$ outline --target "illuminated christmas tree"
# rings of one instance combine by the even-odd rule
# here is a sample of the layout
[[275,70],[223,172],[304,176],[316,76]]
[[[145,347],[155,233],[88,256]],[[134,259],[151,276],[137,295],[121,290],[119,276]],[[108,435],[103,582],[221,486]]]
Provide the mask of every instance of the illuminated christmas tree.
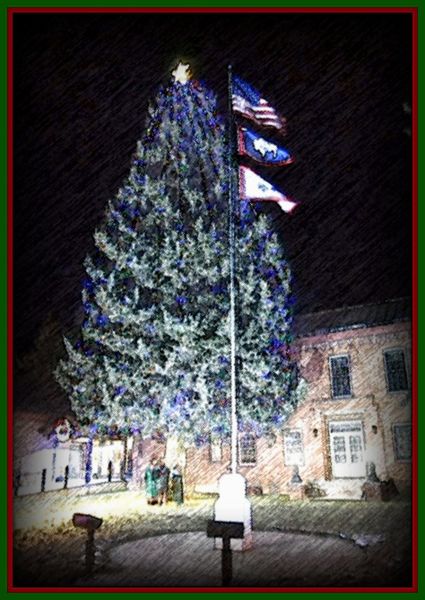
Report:
[[[96,249],[85,261],[86,276],[82,297],[85,314],[79,339],[73,343],[66,339],[67,359],[60,361],[55,377],[68,395],[79,422],[100,433],[116,431],[126,434],[137,432],[146,437],[156,432],[177,436],[188,442],[203,443],[211,436],[228,437],[230,430],[229,246],[228,223],[229,162],[225,128],[217,115],[214,97],[204,86],[187,78],[187,68],[180,66],[174,72],[173,82],[161,89],[149,113],[144,137],[138,144],[128,178],[106,210],[104,221],[94,235]],[[296,401],[294,367],[290,357],[290,329],[291,319],[290,272],[279,242],[264,214],[256,215],[250,203],[241,200],[236,221],[236,245],[238,426],[260,434],[282,425]]]

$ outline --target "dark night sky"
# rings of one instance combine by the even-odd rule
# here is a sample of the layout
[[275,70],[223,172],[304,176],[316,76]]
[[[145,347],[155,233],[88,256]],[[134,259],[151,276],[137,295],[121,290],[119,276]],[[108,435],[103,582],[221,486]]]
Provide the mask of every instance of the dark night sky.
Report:
[[297,161],[286,168],[256,169],[259,173],[301,204],[291,217],[274,206],[269,207],[290,259],[299,311],[378,301],[410,295],[411,267],[411,200],[410,117],[403,108],[403,103],[411,104],[411,15],[396,14],[284,14],[152,15],[26,14],[14,16],[14,135],[14,219],[15,341],[17,353],[27,352],[49,311],[62,322],[64,334],[78,316],[84,255],[93,248],[92,234],[102,218],[107,201],[114,196],[129,170],[130,159],[144,128],[147,105],[180,56],[190,61],[195,75],[217,94],[221,111],[226,107],[227,65],[262,92],[265,98],[288,119],[288,134],[280,143],[292,151]]

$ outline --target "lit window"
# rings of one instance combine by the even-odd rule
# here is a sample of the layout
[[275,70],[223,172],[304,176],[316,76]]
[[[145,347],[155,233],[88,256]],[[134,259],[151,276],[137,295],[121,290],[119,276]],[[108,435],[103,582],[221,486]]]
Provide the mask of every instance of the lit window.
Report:
[[384,352],[385,367],[386,371],[388,389],[390,392],[408,390],[408,385],[405,364],[405,359],[403,350],[397,349],[389,350]]
[[239,442],[239,463],[242,465],[251,465],[256,463],[256,437],[252,434],[245,434],[240,437]]
[[210,458],[211,462],[221,462],[222,460],[222,445],[220,440],[212,440],[210,444]]
[[348,397],[352,395],[351,387],[349,357],[347,356],[335,356],[330,358],[331,383],[332,389],[332,395],[334,398],[343,397]]
[[304,465],[304,454],[302,440],[301,431],[297,430],[284,430],[283,434],[284,436],[284,447],[285,465],[289,466],[294,465]]
[[393,426],[393,433],[395,453],[396,459],[402,461],[411,461],[411,424],[398,424]]

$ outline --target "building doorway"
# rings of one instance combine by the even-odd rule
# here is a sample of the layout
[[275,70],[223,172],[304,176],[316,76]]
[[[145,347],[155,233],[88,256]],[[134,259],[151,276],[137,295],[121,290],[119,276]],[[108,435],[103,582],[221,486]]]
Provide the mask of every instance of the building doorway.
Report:
[[339,421],[329,423],[330,443],[332,470],[333,478],[360,478],[365,477],[364,444],[362,423],[358,421],[345,422]]

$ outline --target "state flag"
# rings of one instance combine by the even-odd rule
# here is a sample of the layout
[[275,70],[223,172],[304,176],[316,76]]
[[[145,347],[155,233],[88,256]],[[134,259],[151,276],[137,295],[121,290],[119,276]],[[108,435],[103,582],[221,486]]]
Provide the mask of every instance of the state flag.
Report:
[[239,168],[239,190],[240,198],[244,200],[261,201],[270,201],[278,203],[280,207],[284,212],[289,213],[297,206],[297,203],[291,200],[273,186],[250,169],[241,165]]
[[264,139],[254,132],[244,127],[238,127],[237,136],[237,143],[238,153],[242,156],[247,156],[259,163],[266,166],[283,166],[292,163],[293,159],[288,151]]

